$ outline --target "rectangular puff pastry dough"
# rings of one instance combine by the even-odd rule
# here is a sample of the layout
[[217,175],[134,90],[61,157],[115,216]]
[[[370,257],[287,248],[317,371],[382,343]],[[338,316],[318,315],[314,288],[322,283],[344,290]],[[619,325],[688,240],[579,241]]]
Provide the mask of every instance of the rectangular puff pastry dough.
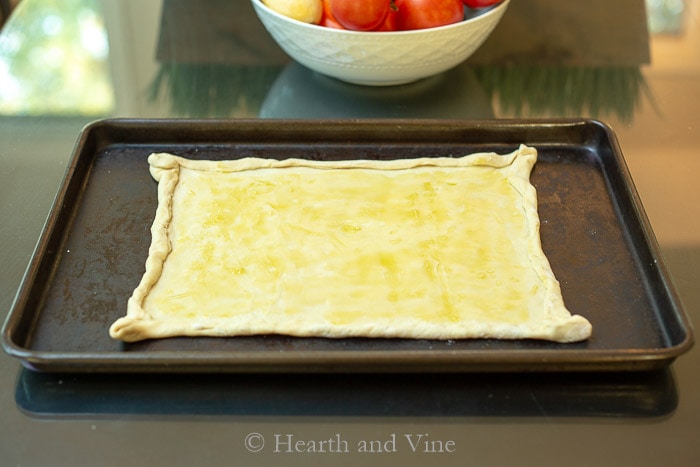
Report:
[[158,204],[144,276],[128,302],[127,313],[109,328],[112,338],[128,341],[174,336],[231,336],[270,334],[340,338],[353,336],[439,339],[492,338],[507,339],[532,338],[563,342],[581,341],[591,336],[591,323],[565,309],[559,285],[541,248],[536,193],[528,178],[537,157],[536,149],[522,146],[511,154],[478,153],[458,158],[425,158],[383,161],[358,160],[346,161],[277,160],[253,158],[223,161],[191,160],[168,154],[152,154],[149,158],[151,174],[158,182]]

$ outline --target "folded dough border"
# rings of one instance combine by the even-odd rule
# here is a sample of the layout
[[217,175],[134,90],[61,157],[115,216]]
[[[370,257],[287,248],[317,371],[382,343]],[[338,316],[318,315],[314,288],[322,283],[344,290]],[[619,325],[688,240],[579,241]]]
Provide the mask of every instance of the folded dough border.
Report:
[[[535,149],[524,145],[510,154],[480,153],[464,156],[390,160],[317,161],[297,159],[280,160],[251,158],[222,161],[193,160],[163,153],[149,155],[150,172],[158,184],[158,205],[151,231],[152,239],[142,279],[128,301],[127,312],[110,326],[111,337],[127,342],[176,336],[232,336],[274,334],[336,338],[367,337],[431,339],[456,339],[479,338],[516,339],[529,338],[571,343],[589,338],[592,325],[582,316],[570,314],[564,304],[560,288],[540,244],[536,191],[528,179],[538,156]],[[277,185],[277,176],[294,175],[294,180],[323,181],[326,175],[356,177],[363,182],[376,176],[393,183],[403,177],[419,188],[440,186],[450,195],[449,189],[467,178],[478,186],[482,179],[493,178],[494,193],[474,193],[485,203],[496,202],[502,191],[508,196],[497,209],[483,212],[483,225],[501,226],[494,219],[511,218],[521,234],[511,242],[512,232],[493,233],[508,241],[503,253],[496,252],[499,246],[468,243],[493,238],[472,225],[471,235],[453,236],[445,234],[422,240],[427,223],[404,217],[401,224],[423,225],[413,241],[411,231],[403,230],[405,236],[376,241],[377,220],[328,221],[326,233],[337,227],[337,236],[288,223],[281,231],[288,241],[301,246],[309,258],[327,248],[327,255],[344,266],[329,279],[330,284],[350,284],[333,290],[334,298],[322,301],[323,289],[310,294],[300,284],[323,284],[318,261],[308,264],[296,259],[292,246],[277,255],[286,259],[273,265],[274,248],[281,246],[277,236],[267,246],[267,260],[260,255],[260,242],[247,253],[239,235],[216,240],[203,230],[199,239],[186,242],[173,234],[194,227],[186,213],[177,211],[189,202],[198,202],[198,206],[208,206],[207,198],[182,201],[197,196],[198,185],[186,185],[186,180],[209,176],[212,180],[198,187],[216,187],[216,180],[246,176],[249,184],[251,174],[269,185]],[[450,258],[465,254],[459,244],[469,245],[469,251],[498,258],[503,270],[475,271],[462,269],[468,261],[461,258],[450,263]],[[357,245],[341,260],[337,250],[351,249],[350,242],[365,231],[376,234],[364,239],[365,244],[378,244],[372,262]],[[454,215],[444,215],[444,231],[456,232],[466,229]],[[526,275],[535,294],[520,301],[507,298],[523,295],[509,283],[522,287]],[[241,224],[250,226],[279,217],[279,212],[271,210],[269,215],[257,215]],[[418,244],[428,252],[424,258],[404,259],[404,253],[415,250]],[[216,216],[198,209],[191,209],[203,226]],[[509,264],[505,259],[520,251],[526,256],[525,264]],[[478,309],[478,304],[503,303],[503,311]],[[352,295],[360,295],[363,290],[368,294],[356,309],[351,308]],[[417,215],[439,216],[440,207],[431,212],[427,209],[405,211]],[[362,211],[349,200],[338,210],[349,213]],[[404,242],[414,247],[407,249],[382,252]],[[437,243],[458,242],[445,251],[437,250]],[[378,287],[366,286],[358,282],[363,274]],[[342,178],[336,178],[324,188],[329,193]],[[248,261],[245,266],[225,265],[224,261]],[[229,180],[223,185],[232,192],[238,182]],[[355,271],[352,281],[341,279],[346,271]],[[189,308],[182,308],[179,302],[192,298]],[[257,278],[265,284],[237,282]],[[260,297],[250,295],[260,287]],[[424,285],[434,280],[433,289]],[[258,234],[253,241],[264,241]],[[293,294],[303,297],[294,302]],[[233,201],[223,206],[232,209]],[[488,177],[479,175],[489,169]]]

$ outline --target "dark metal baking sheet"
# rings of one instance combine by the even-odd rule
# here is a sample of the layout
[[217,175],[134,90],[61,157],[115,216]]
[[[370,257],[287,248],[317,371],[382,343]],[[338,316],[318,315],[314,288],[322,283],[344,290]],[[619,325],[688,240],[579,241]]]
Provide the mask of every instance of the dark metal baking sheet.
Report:
[[[612,130],[601,122],[586,120],[511,120],[473,121],[417,120],[138,120],[110,119],[89,124],[80,135],[66,176],[3,330],[3,348],[33,370],[71,372],[265,372],[570,371],[645,370],[663,368],[693,345],[692,329],[669,280],[663,261]],[[157,203],[157,186],[148,173],[147,157],[151,152],[167,151],[191,158],[228,159],[249,156],[276,158],[300,157],[318,159],[388,159],[430,156],[457,156],[484,150],[511,152],[521,143],[536,146],[540,155],[531,178],[538,192],[542,245],[561,286],[567,308],[593,322],[593,336],[583,343],[561,344],[532,340],[501,341],[488,339],[448,340],[298,338],[274,335],[222,338],[173,338],[126,344],[110,339],[108,326],[126,311],[126,301],[142,276],[150,240],[150,228]]]

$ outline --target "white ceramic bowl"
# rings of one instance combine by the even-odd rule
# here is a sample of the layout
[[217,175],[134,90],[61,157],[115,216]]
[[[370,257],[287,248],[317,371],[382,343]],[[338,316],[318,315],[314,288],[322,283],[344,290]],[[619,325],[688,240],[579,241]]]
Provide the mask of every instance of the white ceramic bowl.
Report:
[[387,32],[362,32],[342,30],[304,23],[287,17],[272,10],[259,0],[251,0],[256,13],[267,30],[280,47],[292,58],[303,65],[320,73],[353,83],[367,85],[393,85],[411,82],[446,71],[467,59],[486,39],[500,20],[507,8],[510,0],[505,1],[486,11],[458,23],[429,29]]

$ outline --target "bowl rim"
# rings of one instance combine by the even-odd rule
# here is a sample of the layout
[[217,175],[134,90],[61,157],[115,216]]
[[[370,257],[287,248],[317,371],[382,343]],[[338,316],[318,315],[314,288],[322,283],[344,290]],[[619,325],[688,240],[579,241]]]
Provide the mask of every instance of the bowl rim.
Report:
[[358,36],[379,35],[383,37],[394,37],[416,35],[432,32],[460,28],[467,24],[476,22],[495,14],[500,10],[506,7],[510,0],[505,0],[495,5],[489,7],[485,7],[483,12],[464,20],[446,25],[430,28],[410,30],[390,31],[358,31],[333,28],[300,21],[277,12],[269,7],[260,0],[251,0],[255,8],[260,8],[268,14],[288,23],[315,31],[336,34],[352,36]]

